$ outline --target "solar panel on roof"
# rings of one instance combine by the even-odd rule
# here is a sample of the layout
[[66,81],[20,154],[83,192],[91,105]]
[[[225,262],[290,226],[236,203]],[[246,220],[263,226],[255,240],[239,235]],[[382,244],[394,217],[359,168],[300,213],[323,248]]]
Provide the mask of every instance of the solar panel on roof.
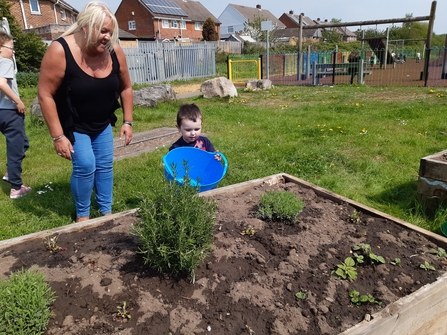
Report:
[[164,14],[176,15],[181,16],[188,16],[186,12],[185,12],[177,5],[173,2],[168,0],[143,0],[143,1],[153,13]]

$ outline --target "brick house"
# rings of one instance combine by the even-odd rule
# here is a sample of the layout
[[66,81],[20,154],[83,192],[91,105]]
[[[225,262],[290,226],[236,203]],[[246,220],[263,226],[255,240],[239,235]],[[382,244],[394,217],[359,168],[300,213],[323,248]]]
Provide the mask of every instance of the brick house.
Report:
[[35,31],[44,40],[52,40],[60,36],[69,26],[75,22],[79,12],[73,7],[63,0],[11,0],[7,2],[11,3],[11,13],[16,19],[20,27],[25,31]]
[[118,22],[119,28],[139,37],[154,40],[189,40],[195,42],[202,41],[202,25],[209,17],[214,21],[217,33],[220,37],[220,23],[199,1],[179,0],[164,0],[163,2],[151,0],[122,0],[115,14]]

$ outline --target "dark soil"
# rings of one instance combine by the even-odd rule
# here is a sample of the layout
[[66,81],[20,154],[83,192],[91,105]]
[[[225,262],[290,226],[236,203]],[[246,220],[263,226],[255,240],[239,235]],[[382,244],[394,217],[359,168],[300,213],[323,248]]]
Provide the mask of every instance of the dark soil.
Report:
[[[58,245],[68,250],[51,253],[43,247],[40,239],[25,242],[0,251],[1,262],[0,277],[7,277],[11,271],[32,268],[44,272],[48,281],[58,297],[52,308],[55,315],[46,334],[72,334],[81,335],[104,334],[213,334],[218,335],[259,334],[307,334],[338,334],[363,320],[388,304],[414,292],[424,285],[435,281],[446,269],[445,260],[426,251],[438,247],[421,234],[377,215],[362,213],[360,222],[351,222],[354,207],[348,204],[339,204],[319,196],[313,190],[291,183],[269,186],[265,184],[239,193],[229,191],[212,197],[218,202],[218,215],[212,252],[196,271],[196,283],[191,283],[189,278],[166,278],[145,267],[140,256],[136,255],[138,240],[129,233],[136,216],[125,216],[107,222],[101,226],[77,232],[59,234]],[[256,218],[255,210],[261,194],[275,189],[284,189],[296,193],[306,204],[296,224],[264,222]],[[331,272],[351,254],[351,247],[361,243],[370,244],[374,253],[385,258],[387,264],[357,266],[358,278],[354,281],[342,280]],[[361,306],[352,305],[347,292],[354,289],[363,294],[371,294],[381,305],[369,303]],[[131,319],[123,319],[117,315],[117,306],[122,306],[125,300]],[[437,271],[426,271],[420,267],[427,260]],[[241,234],[249,225],[256,231],[253,236]],[[305,300],[294,297],[297,292],[306,293]],[[389,263],[397,258],[402,260],[398,267]]]

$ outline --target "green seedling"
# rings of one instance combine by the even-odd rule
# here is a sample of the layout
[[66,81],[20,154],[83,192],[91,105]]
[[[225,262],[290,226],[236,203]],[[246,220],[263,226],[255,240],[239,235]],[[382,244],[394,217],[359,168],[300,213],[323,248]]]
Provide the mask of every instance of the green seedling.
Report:
[[350,278],[351,280],[355,280],[357,276],[357,272],[355,267],[355,262],[353,258],[349,257],[347,257],[343,263],[337,265],[337,269],[335,270],[335,274],[344,279]]
[[131,316],[127,309],[126,304],[126,302],[124,301],[122,306],[117,306],[117,316],[121,317],[123,319],[131,319]]
[[349,297],[351,298],[351,302],[356,305],[359,306],[362,304],[369,303],[374,303],[380,305],[381,303],[382,302],[378,301],[370,294],[361,295],[358,291],[354,290],[351,290],[349,293]]
[[444,248],[439,247],[436,249],[431,249],[427,251],[428,253],[433,254],[440,258],[445,258],[447,257],[447,253]]
[[365,263],[364,262],[364,256],[362,255],[356,254],[358,253],[353,253],[353,255],[357,264]]
[[254,228],[250,225],[244,229],[241,233],[241,235],[245,235],[252,236],[256,233],[255,232]]
[[425,270],[425,271],[429,271],[429,270],[433,271],[437,270],[435,268],[426,261],[425,260],[424,264],[421,264],[420,267],[421,268]]
[[401,262],[400,258],[395,258],[394,260],[389,263],[393,265],[395,266],[399,266]]
[[48,236],[42,239],[42,243],[45,247],[46,249],[50,251],[50,253],[54,253],[59,251],[63,251],[67,250],[67,248],[63,248],[59,246],[58,246],[57,242],[58,236],[56,235],[54,236]]
[[361,221],[362,213],[354,209],[352,213],[348,218],[349,222],[356,223],[360,223]]
[[301,292],[297,292],[295,295],[296,298],[299,299],[303,300],[306,299],[306,293],[299,291]]
[[365,244],[361,243],[363,244],[353,246],[352,249],[354,251],[359,251],[364,255],[365,259],[369,259],[370,263],[374,265],[376,263],[380,263],[384,264],[385,260],[382,256],[378,256],[373,253],[370,245],[369,244]]

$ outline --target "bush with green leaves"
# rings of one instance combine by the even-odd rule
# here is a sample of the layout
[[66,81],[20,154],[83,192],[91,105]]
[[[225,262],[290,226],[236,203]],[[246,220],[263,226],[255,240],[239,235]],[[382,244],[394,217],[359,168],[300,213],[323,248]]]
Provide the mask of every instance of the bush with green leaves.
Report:
[[51,316],[53,315],[49,307],[56,299],[55,295],[48,283],[44,282],[44,275],[36,271],[24,270],[11,273],[10,280],[0,280],[0,334],[10,335],[27,335],[32,334],[34,335],[43,334],[47,328]]
[[303,210],[304,206],[303,201],[297,197],[294,193],[286,191],[268,191],[268,192],[260,196],[260,201],[257,212],[258,216],[261,220],[272,221],[279,221],[287,223],[291,223],[295,222],[299,213]]
[[138,253],[143,255],[144,263],[161,273],[175,276],[184,274],[191,275],[193,283],[195,279],[195,270],[208,254],[213,240],[214,225],[216,218],[216,202],[208,198],[199,196],[197,187],[190,186],[186,176],[183,185],[173,182],[166,182],[165,187],[159,189],[151,199],[144,199],[140,204],[138,214],[141,221],[135,224],[133,232],[140,240]]
[[38,84],[39,77],[40,73],[38,72],[19,72],[16,74],[17,84],[19,88],[29,88],[36,87]]

